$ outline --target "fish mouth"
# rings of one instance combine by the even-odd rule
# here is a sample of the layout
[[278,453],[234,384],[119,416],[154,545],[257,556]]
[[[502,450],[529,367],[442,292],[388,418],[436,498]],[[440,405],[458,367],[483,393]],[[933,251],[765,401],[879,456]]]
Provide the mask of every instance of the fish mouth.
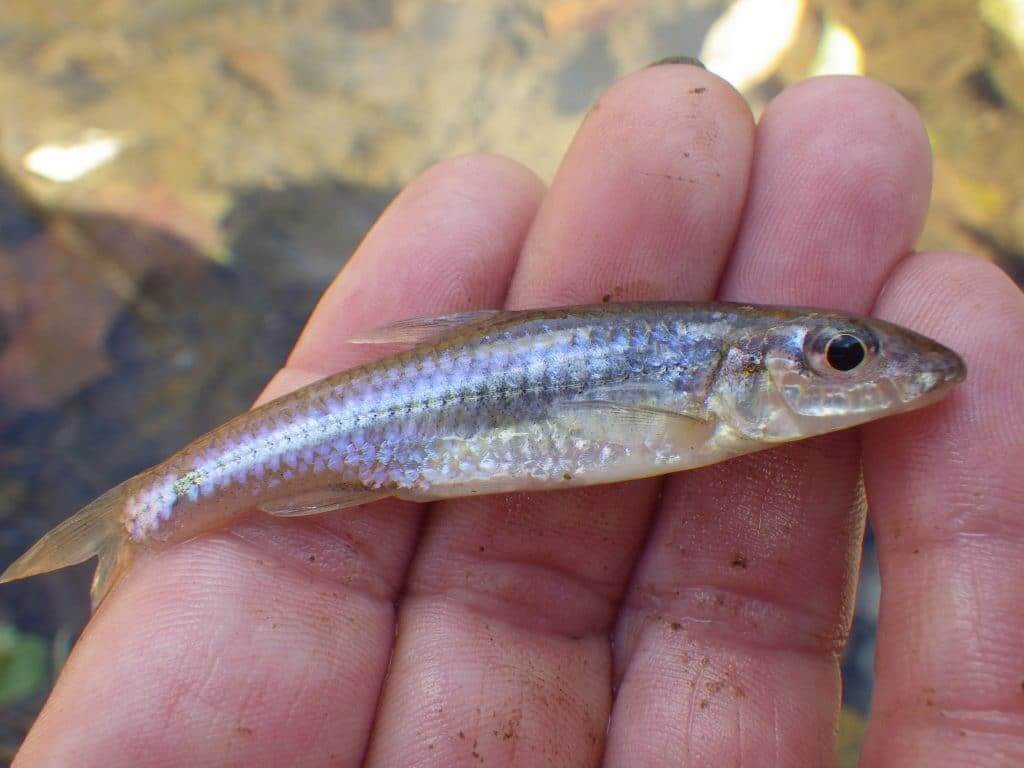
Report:
[[965,361],[956,353],[949,351],[948,356],[947,363],[943,370],[943,383],[950,384],[957,384],[965,380],[967,376],[967,367]]
[[949,350],[944,350],[940,363],[917,375],[917,383],[920,394],[928,396],[936,394],[944,394],[947,390],[965,380],[967,375],[967,366],[960,356]]

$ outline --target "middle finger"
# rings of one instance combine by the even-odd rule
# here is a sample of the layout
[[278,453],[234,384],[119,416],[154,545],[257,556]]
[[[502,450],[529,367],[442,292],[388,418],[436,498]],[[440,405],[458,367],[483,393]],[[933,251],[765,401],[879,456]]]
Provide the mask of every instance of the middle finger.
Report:
[[[847,432],[796,444],[670,477],[645,556],[638,566],[616,634],[617,666],[623,679],[612,720],[608,758],[609,765],[830,765],[839,700],[838,657],[848,632],[864,512],[857,435]],[[931,182],[928,139],[914,109],[891,89],[862,78],[822,78],[791,87],[770,104],[758,127],[750,197],[735,252],[720,292],[725,300],[824,306],[855,312],[868,311],[886,274],[911,248],[923,222]]]
[[[656,497],[657,481],[564,492],[474,499],[435,505],[410,571],[407,596],[401,608],[395,657],[379,715],[371,763],[384,765],[458,765],[479,759],[488,765],[593,765],[599,762],[611,697],[608,632]],[[745,197],[754,126],[746,104],[725,82],[694,66],[665,66],[645,70],[615,85],[595,106],[578,133],[541,208],[512,282],[509,305],[516,308],[618,299],[710,299],[734,236]]]

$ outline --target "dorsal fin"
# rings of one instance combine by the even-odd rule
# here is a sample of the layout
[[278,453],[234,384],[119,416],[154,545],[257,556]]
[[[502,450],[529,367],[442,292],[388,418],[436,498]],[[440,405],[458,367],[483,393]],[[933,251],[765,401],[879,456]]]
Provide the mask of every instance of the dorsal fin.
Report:
[[500,310],[488,309],[429,317],[417,317],[404,319],[363,332],[349,339],[349,343],[362,344],[414,344],[437,340],[457,330],[498,320],[505,316],[512,316],[513,312]]

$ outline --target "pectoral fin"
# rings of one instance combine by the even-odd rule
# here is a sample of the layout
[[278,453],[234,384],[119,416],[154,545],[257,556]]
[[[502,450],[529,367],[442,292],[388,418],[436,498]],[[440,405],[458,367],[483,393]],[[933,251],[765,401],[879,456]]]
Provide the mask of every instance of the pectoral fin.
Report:
[[320,514],[354,507],[384,498],[392,494],[386,490],[361,489],[333,489],[313,491],[297,495],[266,501],[258,505],[259,510],[276,517],[296,517]]
[[407,318],[363,332],[349,339],[349,343],[362,344],[413,344],[436,340],[458,329],[485,323],[512,313],[499,310],[488,309],[430,317]]
[[600,400],[570,401],[553,405],[553,415],[569,429],[578,431],[591,439],[632,448],[644,447],[648,442],[668,442],[678,451],[695,450],[704,444],[713,432],[714,425],[709,421],[673,412],[642,405],[632,405]]

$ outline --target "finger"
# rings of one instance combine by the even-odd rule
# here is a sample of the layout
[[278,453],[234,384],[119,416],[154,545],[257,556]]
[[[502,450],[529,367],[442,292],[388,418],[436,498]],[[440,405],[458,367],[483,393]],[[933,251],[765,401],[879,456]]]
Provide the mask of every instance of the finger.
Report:
[[[452,765],[477,758],[486,765],[593,765],[599,761],[610,702],[608,631],[658,487],[656,482],[571,492],[493,498],[436,505],[410,572],[395,656],[371,750],[371,765]],[[697,67],[671,66],[645,70],[615,85],[594,108],[580,130],[541,209],[513,281],[508,304],[517,307],[600,301],[607,298],[709,298],[734,235],[745,193],[754,126],[745,103],[722,81]]]
[[[838,657],[848,632],[863,514],[856,435],[840,434],[739,459],[671,477],[646,551],[636,571],[616,635],[617,665],[623,676],[610,728],[608,765],[823,765],[831,762],[840,688]],[[921,227],[927,203],[930,174],[928,139],[913,108],[890,89],[868,80],[829,78],[809,81],[787,90],[769,105],[758,128],[751,191],[737,245],[720,293],[723,299],[767,303],[809,304],[856,311],[867,311],[884,276],[910,248]]]
[[882,593],[871,723],[863,753],[870,766],[1003,766],[1024,764],[1024,671],[1020,662],[1024,639],[1020,569],[1024,556],[1024,387],[1024,296],[1008,277],[988,263],[957,254],[921,254],[906,262],[888,283],[876,309],[881,317],[921,330],[965,354],[969,377],[941,406],[869,426],[864,433],[864,469],[880,556]]
[[[357,765],[361,761],[394,636],[393,604],[419,524],[416,506],[384,503],[327,518],[280,521],[256,519],[169,549],[139,566],[88,626],[18,760],[24,765],[194,766],[249,765]],[[404,316],[499,305],[542,189],[534,177],[513,163],[484,156],[444,163],[413,183],[389,208],[317,308],[287,368],[317,376],[358,361],[342,339],[352,331]],[[297,380],[278,378],[273,393],[278,395]]]
[[343,343],[357,332],[379,326],[393,320],[441,311],[450,312],[499,306],[503,301],[524,235],[536,211],[544,187],[529,170],[496,156],[474,155],[443,162],[412,182],[373,226],[360,247],[322,297],[283,369],[259,399],[265,401],[331,373],[359,365],[378,353],[372,347]]

